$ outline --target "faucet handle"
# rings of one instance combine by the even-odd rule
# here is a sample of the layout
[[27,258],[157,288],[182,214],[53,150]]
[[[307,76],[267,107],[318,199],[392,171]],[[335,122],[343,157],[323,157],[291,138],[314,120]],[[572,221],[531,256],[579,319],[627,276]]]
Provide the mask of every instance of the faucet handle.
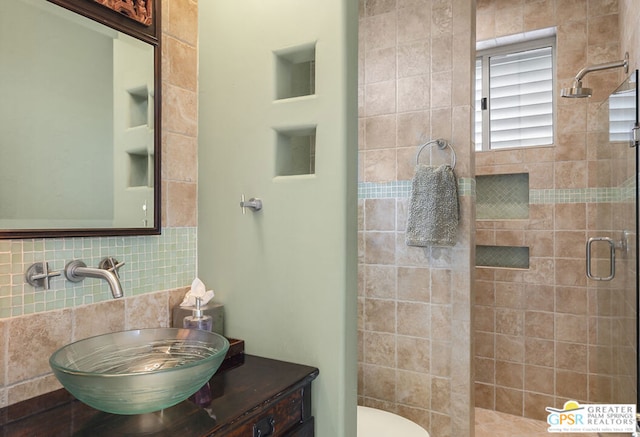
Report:
[[43,261],[36,263],[32,264],[27,270],[25,274],[25,278],[28,283],[33,286],[36,287],[40,286],[44,288],[44,290],[49,290],[50,284],[50,278],[53,277],[60,276],[62,272],[58,271],[49,271],[49,266],[47,261]]
[[113,257],[104,257],[100,262],[98,266],[100,269],[107,270],[114,273],[119,279],[118,269],[124,265],[125,265],[125,262],[118,262],[118,260]]

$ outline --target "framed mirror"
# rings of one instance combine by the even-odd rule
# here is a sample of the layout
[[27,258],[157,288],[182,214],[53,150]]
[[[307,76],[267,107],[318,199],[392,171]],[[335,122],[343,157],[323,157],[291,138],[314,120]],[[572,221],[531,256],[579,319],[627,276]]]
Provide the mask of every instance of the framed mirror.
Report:
[[21,238],[160,234],[160,73],[159,2],[144,1],[154,7],[152,18],[144,23],[101,4],[104,0],[14,0],[3,3],[0,15],[0,145],[0,238]]

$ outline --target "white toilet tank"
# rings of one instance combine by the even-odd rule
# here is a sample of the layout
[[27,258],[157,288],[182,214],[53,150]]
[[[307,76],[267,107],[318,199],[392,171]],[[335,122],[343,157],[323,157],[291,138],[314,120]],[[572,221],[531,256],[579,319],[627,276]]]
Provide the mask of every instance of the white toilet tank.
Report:
[[415,423],[407,419],[392,413],[377,409],[361,406],[357,406],[357,437],[429,437],[428,432]]

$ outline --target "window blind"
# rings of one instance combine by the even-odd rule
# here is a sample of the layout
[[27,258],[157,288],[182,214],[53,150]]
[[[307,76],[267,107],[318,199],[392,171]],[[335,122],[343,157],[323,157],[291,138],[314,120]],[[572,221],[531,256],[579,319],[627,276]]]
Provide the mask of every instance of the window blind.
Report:
[[482,77],[482,62],[488,62],[488,76],[484,83],[488,83],[488,111],[484,111],[484,117],[489,116],[489,140],[491,149],[547,145],[553,144],[553,59],[552,46],[510,53],[490,55],[479,58],[476,67],[476,149],[479,141],[482,145],[482,117],[479,113],[480,101],[482,94],[482,78],[478,81],[478,76]]

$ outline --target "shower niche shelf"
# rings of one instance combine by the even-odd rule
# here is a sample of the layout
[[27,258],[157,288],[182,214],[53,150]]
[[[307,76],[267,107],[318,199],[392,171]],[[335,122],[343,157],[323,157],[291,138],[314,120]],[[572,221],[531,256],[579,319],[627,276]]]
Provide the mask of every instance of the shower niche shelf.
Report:
[[496,220],[529,219],[529,173],[518,173],[516,174],[480,175],[476,176],[476,212],[478,220]]
[[315,43],[280,50],[275,52],[276,99],[279,100],[311,95],[315,94]]
[[494,246],[476,245],[476,267],[508,268],[521,269],[529,269],[529,247],[507,246]]
[[309,126],[286,129],[276,129],[276,176],[282,176],[305,175],[315,174],[315,155],[316,133],[316,126]]

